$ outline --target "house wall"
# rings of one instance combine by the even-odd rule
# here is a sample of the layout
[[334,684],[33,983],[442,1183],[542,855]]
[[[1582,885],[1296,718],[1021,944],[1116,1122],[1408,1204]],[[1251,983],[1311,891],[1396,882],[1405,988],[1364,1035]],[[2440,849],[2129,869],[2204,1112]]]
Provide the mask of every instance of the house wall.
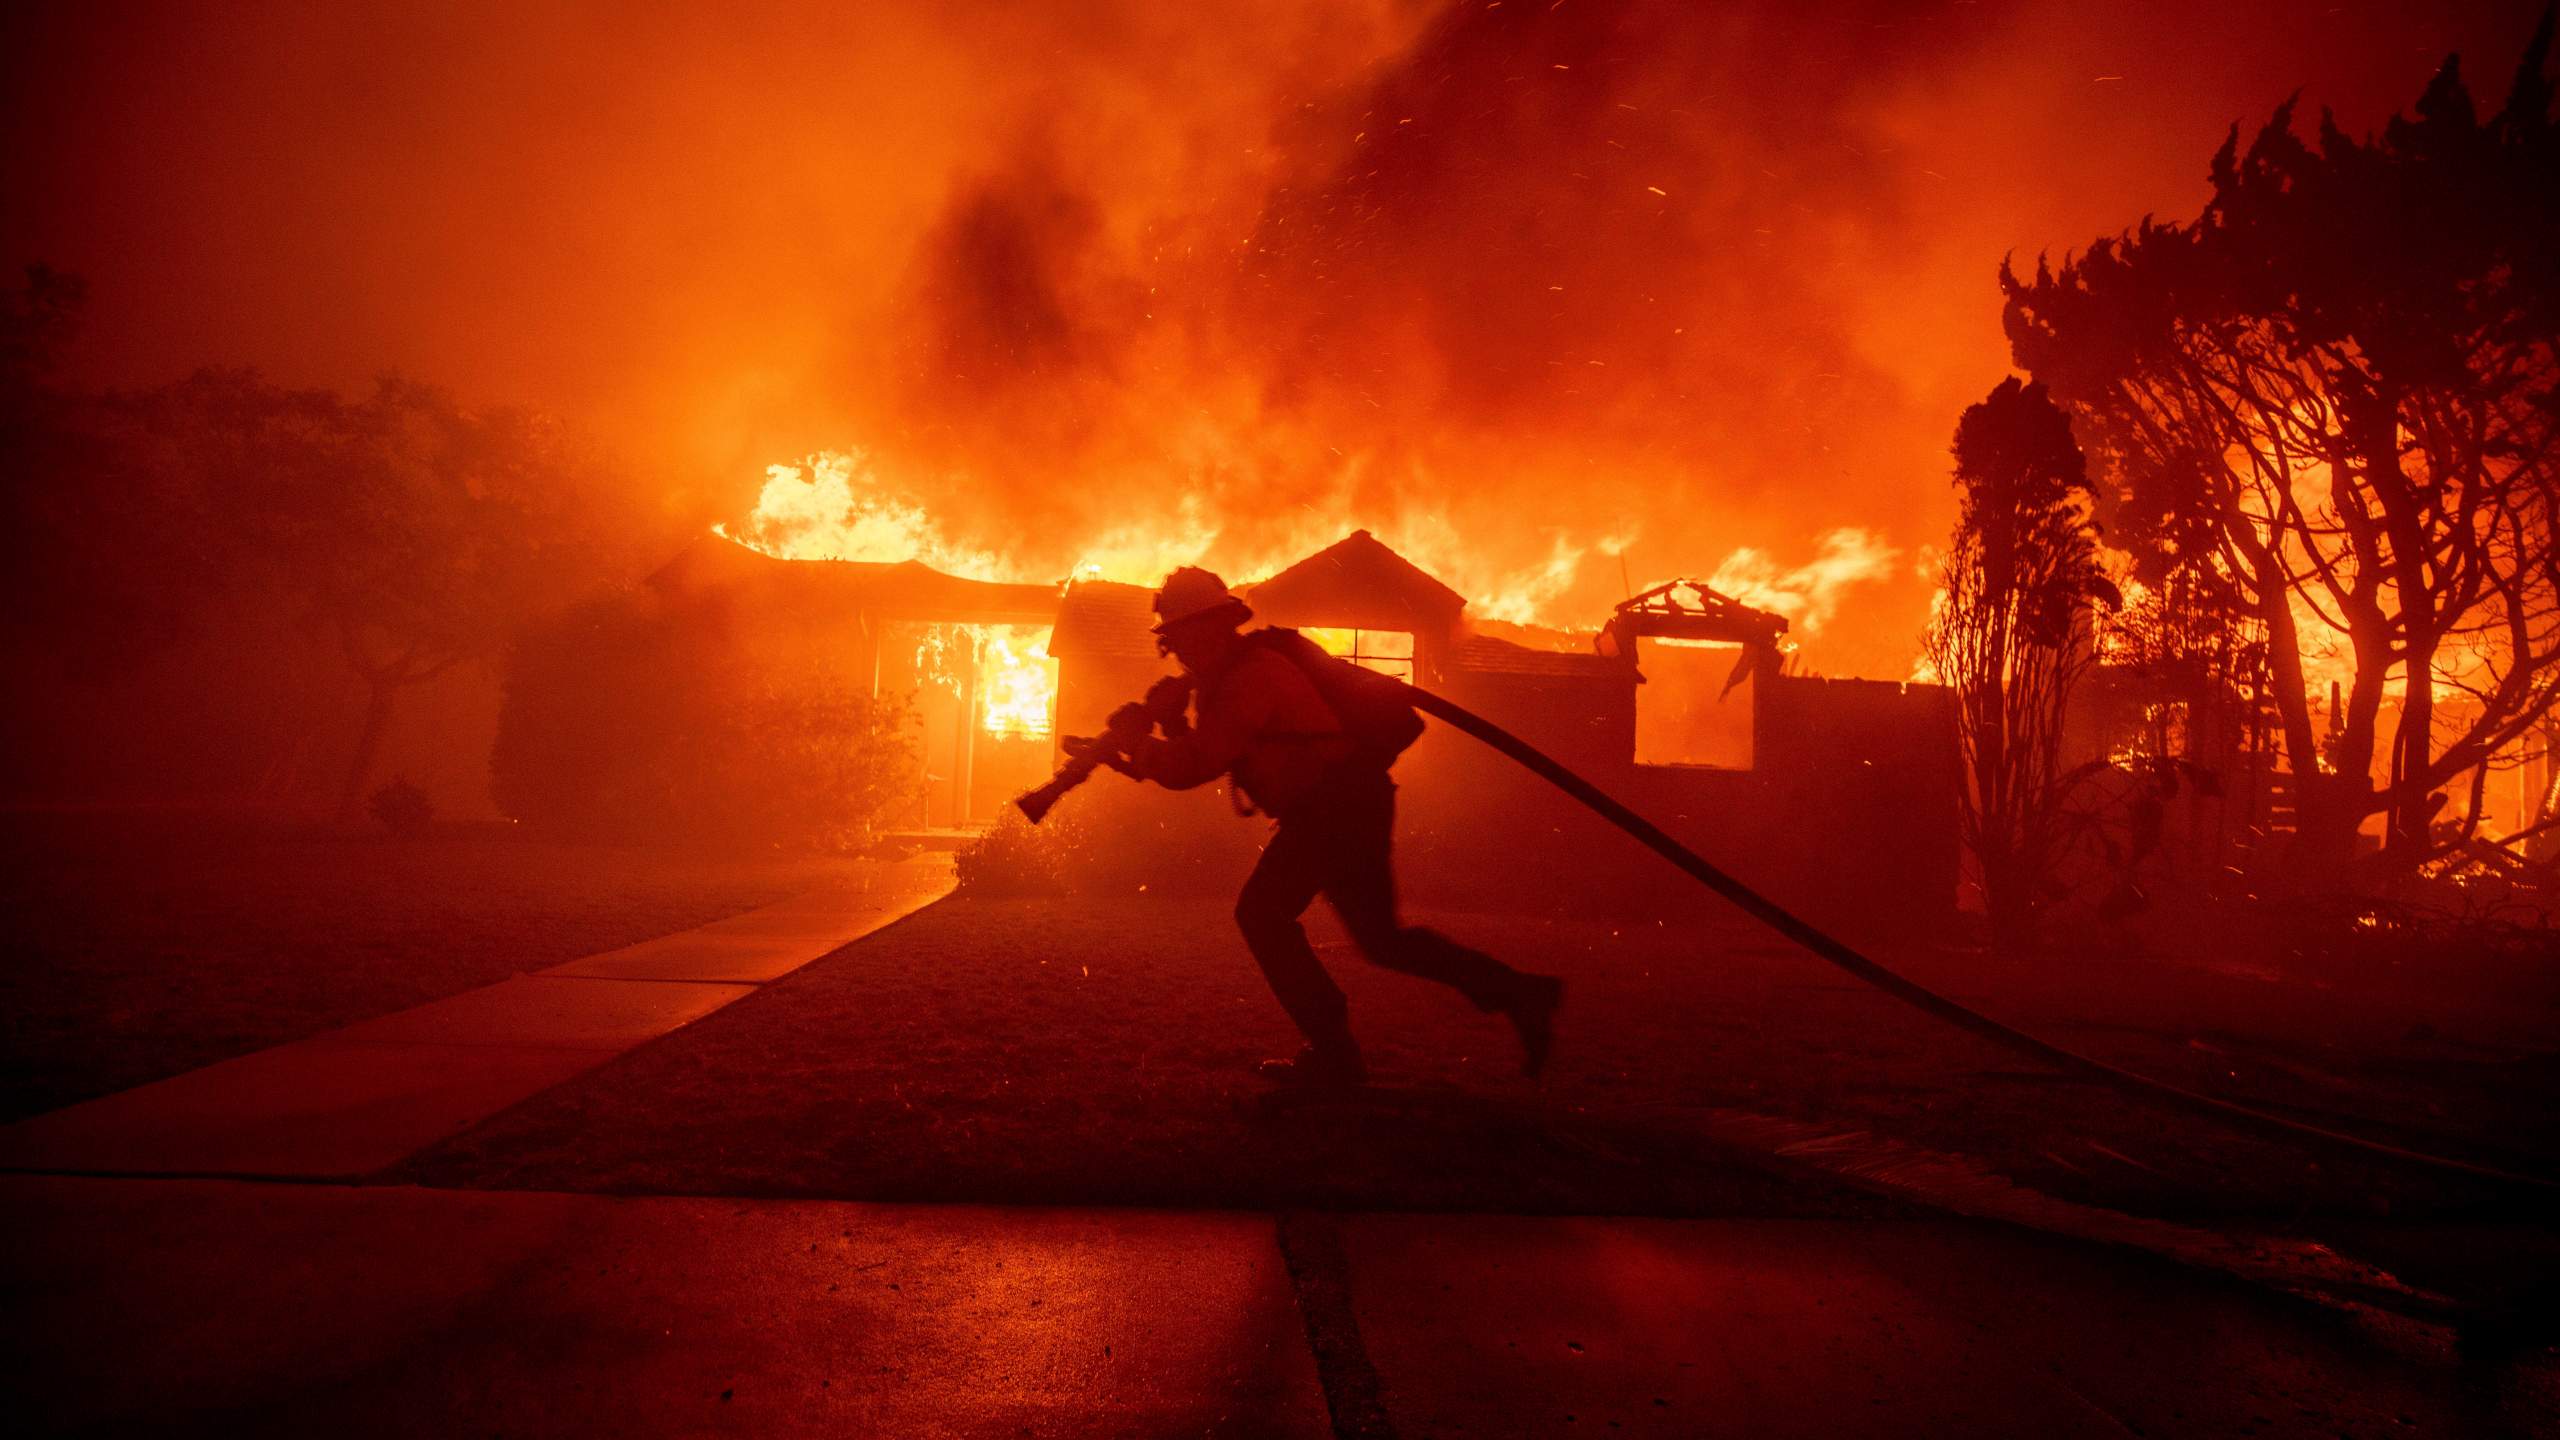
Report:
[[[1631,805],[1713,862],[1815,921],[1853,935],[1887,935],[1945,915],[1956,899],[1958,852],[1954,721],[1943,689],[1883,682],[1764,677],[1752,685],[1757,763],[1747,772],[1634,764],[1637,688],[1630,670],[1586,662],[1569,672],[1513,673],[1450,667],[1436,691],[1518,735]],[[1398,765],[1400,873],[1413,899],[1431,904],[1669,917],[1722,903],[1549,785],[1468,737],[1436,723]],[[1140,845],[1231,850],[1237,879],[1264,833],[1261,824],[1238,825],[1224,801],[1142,790],[1107,775],[1094,783],[1113,798],[1082,807]],[[1074,655],[1061,664],[1059,733],[1094,734],[1113,707],[1140,694],[1167,667],[1153,661]]]
[[[1959,856],[1953,716],[1937,687],[1779,677],[1756,684],[1758,761],[1748,772],[1633,764],[1636,687],[1631,676],[1519,677],[1459,673],[1445,689],[1450,698],[1510,730],[1621,799],[1707,859],[1810,919],[1853,934],[1888,934],[1944,915],[1954,902]],[[1465,737],[1442,733],[1400,768],[1414,830],[1427,833],[1429,886],[1465,898],[1527,899],[1628,913],[1656,913],[1700,902],[1701,893],[1658,859],[1551,787]]]
[[[1054,737],[1098,735],[1111,712],[1121,704],[1141,699],[1155,680],[1174,671],[1171,661],[1149,658],[1074,655],[1060,660]],[[1062,750],[1056,758],[1065,759]]]

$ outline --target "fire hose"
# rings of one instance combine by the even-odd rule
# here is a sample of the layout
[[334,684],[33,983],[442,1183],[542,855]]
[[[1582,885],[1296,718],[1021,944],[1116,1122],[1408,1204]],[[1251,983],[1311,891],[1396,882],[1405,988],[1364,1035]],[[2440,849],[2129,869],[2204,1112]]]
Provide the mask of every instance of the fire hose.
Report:
[[[1902,975],[1793,913],[1702,857],[1640,814],[1543,752],[1478,714],[1419,687],[1402,686],[1415,709],[1451,725],[1553,785],[1706,887],[1792,942],[1853,977],[1945,1023],[2057,1068],[2245,1131],[2289,1139],[2313,1141],[2362,1155],[2542,1192],[2560,1191],[2559,1181],[2411,1149],[2290,1118],[2192,1090],[2057,1045],[1981,1013]],[[1057,801],[1104,765],[1126,771],[1110,735],[1082,743],[1050,781],[1015,802],[1037,824]]]

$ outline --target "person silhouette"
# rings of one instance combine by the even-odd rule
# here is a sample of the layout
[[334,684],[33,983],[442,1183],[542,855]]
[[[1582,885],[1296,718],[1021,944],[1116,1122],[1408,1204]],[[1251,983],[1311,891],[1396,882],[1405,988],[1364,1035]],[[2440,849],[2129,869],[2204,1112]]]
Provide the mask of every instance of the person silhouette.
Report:
[[1392,866],[1395,785],[1388,772],[1394,755],[1360,741],[1308,672],[1312,664],[1348,666],[1283,630],[1241,631],[1253,613],[1213,572],[1186,566],[1172,573],[1153,599],[1159,648],[1183,667],[1111,718],[1130,774],[1175,790],[1190,789],[1227,775],[1245,800],[1275,820],[1274,832],[1239,896],[1234,913],[1246,945],[1306,1044],[1296,1056],[1263,1062],[1260,1072],[1285,1084],[1348,1085],[1364,1082],[1367,1068],[1350,1026],[1348,1002],[1308,943],[1300,918],[1319,893],[1331,903],[1360,952],[1374,965],[1450,985],[1482,1012],[1504,1014],[1519,1036],[1525,1074],[1540,1074],[1548,1060],[1564,983],[1555,977],[1523,972],[1428,929],[1401,923]]

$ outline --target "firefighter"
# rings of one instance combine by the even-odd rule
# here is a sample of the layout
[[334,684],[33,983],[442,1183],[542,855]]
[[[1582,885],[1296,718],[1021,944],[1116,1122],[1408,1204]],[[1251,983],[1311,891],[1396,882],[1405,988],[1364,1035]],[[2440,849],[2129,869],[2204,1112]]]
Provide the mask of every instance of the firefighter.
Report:
[[1368,709],[1345,700],[1338,680],[1329,705],[1320,666],[1338,666],[1358,681],[1370,679],[1286,630],[1240,631],[1252,611],[1208,570],[1188,566],[1174,571],[1154,599],[1159,646],[1184,668],[1113,717],[1132,774],[1174,789],[1189,789],[1228,775],[1244,801],[1275,819],[1275,829],[1234,908],[1244,940],[1306,1044],[1295,1057],[1264,1062],[1261,1073],[1283,1084],[1346,1085],[1363,1082],[1366,1068],[1349,1024],[1347,1000],[1315,956],[1299,919],[1318,893],[1328,900],[1369,962],[1451,986],[1482,1012],[1504,1014],[1518,1035],[1525,1074],[1538,1075],[1547,1059],[1563,986],[1558,978],[1521,972],[1426,928],[1405,926],[1399,920],[1391,860],[1395,788],[1387,767],[1420,726],[1397,686],[1386,689],[1411,733],[1378,741]]

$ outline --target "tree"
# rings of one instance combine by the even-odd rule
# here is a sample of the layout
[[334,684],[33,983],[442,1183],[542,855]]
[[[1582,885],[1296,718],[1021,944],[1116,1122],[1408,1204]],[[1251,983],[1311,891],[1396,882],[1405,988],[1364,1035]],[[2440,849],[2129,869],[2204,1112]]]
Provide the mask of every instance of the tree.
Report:
[[102,395],[50,394],[16,428],[25,443],[11,450],[13,542],[25,551],[9,616],[16,644],[55,657],[67,677],[106,686],[164,655],[236,656],[245,636],[300,650],[318,643],[320,665],[345,663],[362,686],[363,706],[334,807],[341,822],[356,818],[401,695],[463,664],[494,660],[518,625],[613,578],[624,556],[587,509],[605,490],[603,461],[559,424],[516,410],[466,408],[440,390],[389,378],[364,397],[278,387],[249,371],[210,369],[150,390]]
[[[2004,263],[2005,318],[2015,361],[2074,410],[2102,463],[2101,516],[2146,571],[2184,574],[2191,592],[2262,637],[2287,760],[2298,788],[2298,861],[2305,875],[2337,874],[2367,817],[2385,817],[2387,863],[2406,870],[2471,838],[2487,761],[2535,727],[2560,689],[2560,477],[2552,450],[2559,416],[2560,148],[2543,71],[2554,24],[2546,11],[2501,114],[2482,123],[2450,57],[2408,116],[2359,141],[2323,113],[2315,147],[2295,134],[2288,100],[2241,152],[2236,125],[2211,164],[2212,199],[2193,223],[2145,223],[2021,281]],[[2444,815],[2466,774],[2473,803]],[[2323,714],[2328,679],[2344,692],[2336,713]]]
[[[236,582],[240,524],[251,508],[226,503],[241,450],[274,450],[284,435],[308,426],[311,397],[275,390],[243,372],[209,370],[178,384],[141,392],[98,394],[56,384],[52,376],[85,306],[86,287],[76,278],[31,266],[26,288],[0,304],[0,476],[5,476],[9,643],[22,659],[40,656],[68,678],[97,682],[199,635],[208,617],[223,609]],[[221,458],[207,446],[216,433],[233,441]]]
[[1929,660],[1955,697],[1964,774],[1960,810],[1966,843],[1977,857],[1994,934],[2004,946],[2022,938],[2042,903],[2063,836],[2061,742],[2071,690],[2093,660],[2088,613],[2093,602],[2114,603],[2114,588],[2101,573],[2088,514],[2085,462],[2066,417],[2039,386],[2012,377],[1962,414],[1952,447],[1961,508],[1942,573],[1942,595],[1925,640]]
[[525,618],[567,603],[591,583],[595,558],[592,534],[578,523],[582,476],[597,460],[556,423],[517,410],[468,410],[440,390],[394,378],[383,380],[365,400],[339,407],[314,468],[296,473],[281,491],[272,529],[310,619],[329,635],[365,687],[365,710],[338,801],[340,823],[354,819],[400,694],[466,662],[494,660]]
[[[174,784],[236,795],[253,786],[271,799],[344,687],[333,667],[351,669],[364,699],[335,799],[341,820],[355,817],[402,695],[456,667],[493,660],[521,624],[628,575],[674,525],[631,512],[632,486],[575,434],[539,414],[465,405],[441,391],[393,377],[360,396],[281,387],[248,370],[209,368],[167,385],[102,393],[56,383],[59,360],[78,327],[87,291],[77,278],[32,266],[22,287],[0,292],[0,480],[7,507],[0,641],[35,698],[11,711],[6,781],[12,788]],[[194,698],[193,714],[171,710],[172,694]]]

